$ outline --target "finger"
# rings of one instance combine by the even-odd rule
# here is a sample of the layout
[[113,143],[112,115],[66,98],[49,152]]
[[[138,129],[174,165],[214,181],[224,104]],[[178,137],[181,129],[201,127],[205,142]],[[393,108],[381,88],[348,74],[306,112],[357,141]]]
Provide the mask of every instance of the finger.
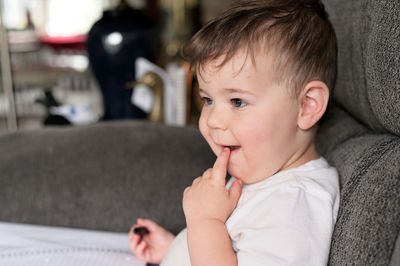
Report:
[[160,229],[160,226],[156,223],[153,221],[149,219],[145,219],[139,218],[138,221],[138,225],[141,226],[146,227],[150,233],[156,231]]
[[194,179],[192,183],[192,186],[195,185],[201,181],[201,177],[197,177],[199,178]]
[[185,188],[183,194],[184,198],[186,194],[189,193],[189,192],[191,188],[191,186],[189,186]]
[[231,198],[232,202],[234,202],[236,207],[236,205],[240,197],[242,190],[242,182],[239,180],[235,180],[231,186],[229,190],[229,197]]
[[205,171],[204,172],[202,176],[204,178],[208,178],[212,176],[213,170],[214,169],[210,168]]
[[147,246],[146,242],[142,241],[137,245],[137,246],[133,248],[131,245],[131,250],[136,257],[140,260],[147,260],[148,255],[147,252]]
[[225,180],[227,171],[227,167],[229,160],[230,155],[230,151],[229,148],[224,148],[223,150],[216,160],[216,161],[213,167],[212,177],[219,181],[222,185],[225,185]]
[[130,238],[130,242],[129,243],[131,251],[135,254],[137,254],[137,248],[138,246],[141,241],[140,242],[141,237],[136,235],[134,235]]
[[136,256],[144,258],[145,256],[145,250],[147,245],[145,241],[141,241],[137,247],[136,248],[137,255]]
[[136,255],[137,254],[136,251],[136,247],[137,247],[136,243],[135,243],[132,241],[130,241],[129,244],[130,249],[132,253]]

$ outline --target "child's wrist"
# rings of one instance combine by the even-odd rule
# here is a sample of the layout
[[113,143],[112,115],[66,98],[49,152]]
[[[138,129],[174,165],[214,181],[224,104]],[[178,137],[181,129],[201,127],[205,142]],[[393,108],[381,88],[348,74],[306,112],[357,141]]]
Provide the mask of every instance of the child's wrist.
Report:
[[230,215],[231,214],[226,214],[222,212],[218,213],[217,215],[212,213],[209,213],[192,212],[188,213],[185,213],[186,222],[187,226],[190,223],[206,223],[210,222],[217,221],[223,224],[226,222]]
[[221,220],[217,218],[197,218],[193,219],[186,219],[186,224],[188,229],[193,228],[206,228],[212,226],[217,226],[221,225],[221,224],[225,226],[225,221]]

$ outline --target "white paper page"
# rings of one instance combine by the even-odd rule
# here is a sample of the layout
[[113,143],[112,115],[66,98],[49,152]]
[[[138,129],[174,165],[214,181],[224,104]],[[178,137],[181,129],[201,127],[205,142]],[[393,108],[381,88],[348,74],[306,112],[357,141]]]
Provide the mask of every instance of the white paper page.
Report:
[[7,266],[11,265],[16,266],[28,265],[32,266],[41,265],[54,265],[65,266],[70,265],[101,266],[105,265],[136,266],[144,266],[145,263],[136,259],[129,249],[129,242],[127,233],[117,233],[101,231],[87,230],[67,228],[32,225],[0,222],[0,266]]

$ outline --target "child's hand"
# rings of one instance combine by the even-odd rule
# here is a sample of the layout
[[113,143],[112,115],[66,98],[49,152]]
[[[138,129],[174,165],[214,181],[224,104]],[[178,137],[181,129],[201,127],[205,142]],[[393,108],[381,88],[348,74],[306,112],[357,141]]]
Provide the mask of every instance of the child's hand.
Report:
[[[174,235],[158,225],[154,222],[150,220],[144,219],[139,218],[136,225],[132,226],[131,230],[129,231],[130,249],[138,259],[151,263],[158,264],[161,262],[168,248],[175,237]],[[143,226],[147,228],[149,233],[141,236],[133,233],[134,228]]]
[[225,186],[225,179],[227,171],[227,167],[229,160],[230,152],[229,148],[225,148],[217,159],[213,167],[204,172],[203,176],[197,178],[193,181],[192,186],[188,187],[184,192],[183,201],[183,207],[187,223],[188,224],[193,221],[199,222],[205,219],[216,219],[224,223],[225,223],[236,206],[237,203],[241,194],[241,180],[236,180],[228,191]]

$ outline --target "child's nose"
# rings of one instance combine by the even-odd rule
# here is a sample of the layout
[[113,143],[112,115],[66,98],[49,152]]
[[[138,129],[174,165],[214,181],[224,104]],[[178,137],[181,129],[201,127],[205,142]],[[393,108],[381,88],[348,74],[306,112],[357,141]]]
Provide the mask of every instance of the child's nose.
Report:
[[227,115],[226,111],[219,109],[221,108],[214,107],[209,114],[207,121],[207,124],[209,128],[214,129],[226,130],[227,128]]

